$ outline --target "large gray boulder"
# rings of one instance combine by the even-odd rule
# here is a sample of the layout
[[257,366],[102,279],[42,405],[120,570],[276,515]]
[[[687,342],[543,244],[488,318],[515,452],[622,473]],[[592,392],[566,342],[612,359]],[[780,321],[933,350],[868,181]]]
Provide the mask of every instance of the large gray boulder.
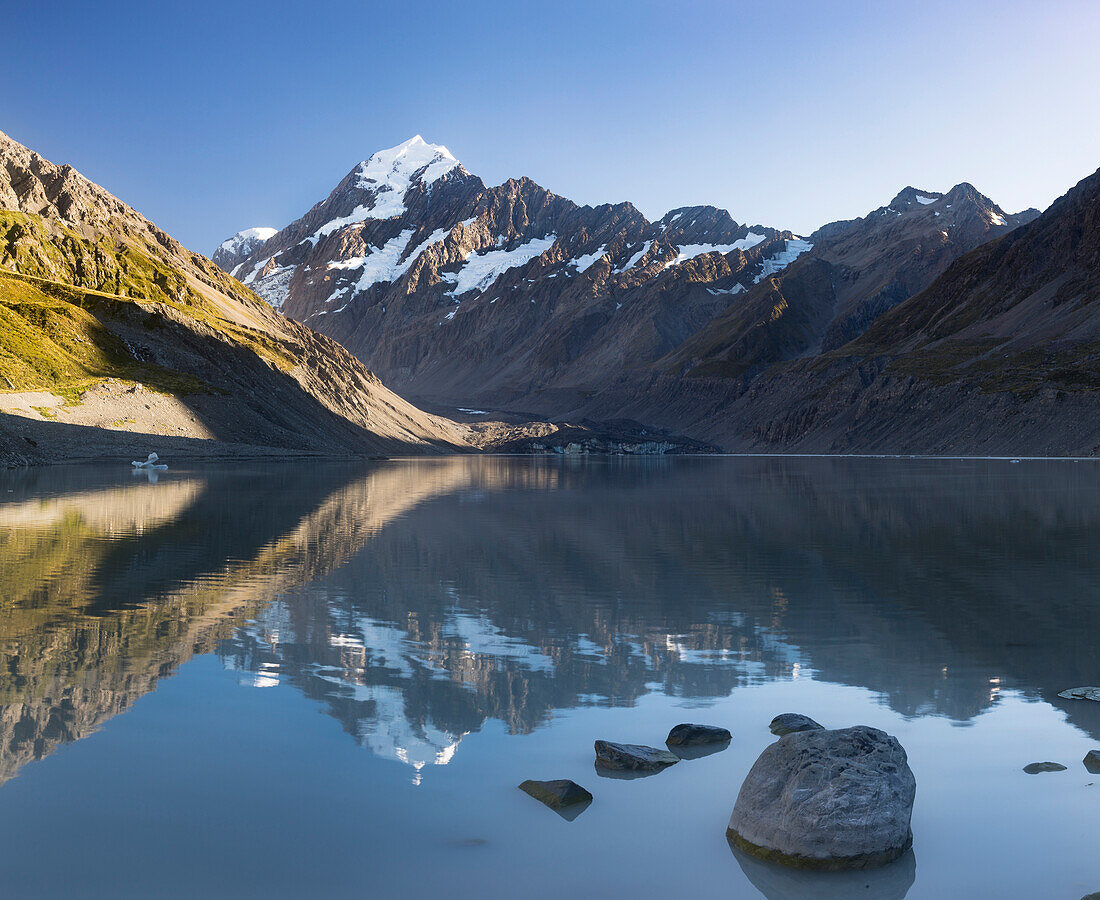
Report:
[[835,730],[818,729],[788,734],[765,749],[742,784],[726,834],[737,847],[760,858],[798,867],[829,870],[871,867],[888,863],[902,855],[912,844],[910,825],[916,786],[905,752],[896,738],[867,725]]

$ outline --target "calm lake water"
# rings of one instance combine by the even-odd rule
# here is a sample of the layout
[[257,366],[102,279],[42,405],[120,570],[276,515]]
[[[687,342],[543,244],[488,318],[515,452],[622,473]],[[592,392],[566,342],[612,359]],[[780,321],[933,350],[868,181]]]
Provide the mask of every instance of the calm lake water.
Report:
[[[173,468],[151,481],[122,467],[51,468],[0,474],[0,887],[5,896],[487,897],[1076,898],[1100,888],[1100,781],[1081,762],[1100,742],[1100,704],[1059,700],[1058,690],[1100,682],[1100,463],[767,458],[547,459],[478,457],[362,464]],[[918,786],[912,854],[882,870],[851,875],[799,875],[733,854],[724,831],[743,776],[769,741],[772,716],[801,711],[834,728],[864,722],[894,733],[907,749]],[[725,725],[735,735],[729,749],[635,781],[601,777],[592,766],[594,738],[661,745],[670,727],[683,721]],[[572,778],[596,795],[593,804],[569,822],[516,789],[524,778]],[[1025,763],[1061,761],[1068,771],[1029,777]]]

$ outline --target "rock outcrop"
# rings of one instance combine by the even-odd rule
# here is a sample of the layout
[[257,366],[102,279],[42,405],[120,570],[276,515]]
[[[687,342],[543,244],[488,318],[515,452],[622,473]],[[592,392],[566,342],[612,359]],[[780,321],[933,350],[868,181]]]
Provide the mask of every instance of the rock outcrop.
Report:
[[667,745],[680,747],[701,746],[727,742],[733,738],[728,729],[715,726],[691,724],[681,724],[672,728],[666,740]]
[[626,744],[597,740],[594,745],[596,757],[596,766],[618,771],[643,772],[657,772],[680,761],[679,757],[669,751],[643,745]]
[[564,779],[547,781],[527,780],[519,784],[519,789],[556,811],[582,804],[590,803],[593,799],[593,795],[588,791],[571,780]]
[[793,733],[816,730],[821,730],[825,728],[810,717],[796,713],[784,713],[775,717],[769,725],[769,729],[774,735],[782,736]]

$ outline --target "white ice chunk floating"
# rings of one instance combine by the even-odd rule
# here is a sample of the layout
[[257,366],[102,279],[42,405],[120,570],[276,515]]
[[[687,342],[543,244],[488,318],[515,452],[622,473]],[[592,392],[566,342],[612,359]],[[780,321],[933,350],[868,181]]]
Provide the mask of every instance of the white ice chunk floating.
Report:
[[168,468],[167,465],[158,463],[159,457],[155,451],[148,454],[147,460],[141,461],[132,461],[132,467],[140,469],[149,469],[164,470]]

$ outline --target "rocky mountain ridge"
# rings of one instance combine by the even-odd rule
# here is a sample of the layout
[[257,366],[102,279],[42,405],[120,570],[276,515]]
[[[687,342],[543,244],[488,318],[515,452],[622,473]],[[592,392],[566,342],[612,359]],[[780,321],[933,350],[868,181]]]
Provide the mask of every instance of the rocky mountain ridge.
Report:
[[582,208],[524,178],[488,188],[449,152],[418,137],[358,164],[326,199],[236,263],[231,271],[277,307],[340,341],[403,393],[434,404],[524,411],[557,418],[631,419],[683,432],[699,417],[692,379],[714,375],[741,380],[736,392],[772,364],[832,350],[859,336],[878,317],[931,283],[956,258],[1036,217],[1035,209],[1010,215],[966,182],[942,193],[906,187],[890,203],[859,219],[830,223],[806,238],[772,228],[739,224],[724,210],[706,206],[676,209],[652,224],[630,203]]

